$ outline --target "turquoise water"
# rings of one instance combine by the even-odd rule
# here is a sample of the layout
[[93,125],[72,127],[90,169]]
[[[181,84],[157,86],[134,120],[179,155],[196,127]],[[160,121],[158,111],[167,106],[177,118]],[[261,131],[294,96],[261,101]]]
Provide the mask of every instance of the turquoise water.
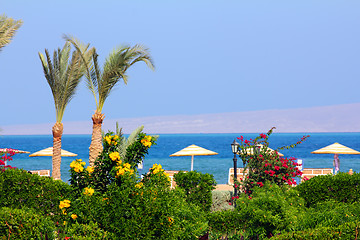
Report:
[[[167,170],[183,170],[190,171],[191,157],[170,157],[168,156],[192,144],[217,152],[219,155],[209,156],[194,156],[194,170],[206,173],[213,174],[218,184],[225,184],[227,181],[229,168],[233,166],[233,156],[230,145],[236,137],[242,136],[246,139],[255,138],[259,134],[160,134],[156,145],[151,148],[144,162],[144,169],[139,172],[144,174],[155,163],[159,163]],[[294,157],[303,160],[303,166],[307,168],[313,167],[332,168],[333,155],[329,154],[310,154],[313,151],[331,144],[337,142],[354,149],[360,151],[360,133],[309,133],[310,137],[302,144],[293,149],[280,151],[287,157]],[[75,158],[80,158],[87,162],[89,156],[88,151],[91,139],[91,135],[64,135],[62,139],[62,148],[71,152],[79,154],[77,157],[63,157],[61,169],[62,178],[65,182],[70,179],[69,170],[69,165]],[[52,146],[52,135],[33,135],[31,136],[0,136],[0,148],[11,148],[29,151],[32,153],[48,147]],[[29,157],[29,154],[17,154],[9,164],[14,167],[21,168],[28,170],[48,169],[52,169],[51,161],[51,157]],[[275,133],[270,136],[270,147],[274,149],[278,147],[295,143],[304,135],[309,135],[304,133]],[[360,155],[340,155],[340,171],[348,172],[351,167],[355,172],[360,172]],[[237,166],[241,167],[241,161],[239,161]]]

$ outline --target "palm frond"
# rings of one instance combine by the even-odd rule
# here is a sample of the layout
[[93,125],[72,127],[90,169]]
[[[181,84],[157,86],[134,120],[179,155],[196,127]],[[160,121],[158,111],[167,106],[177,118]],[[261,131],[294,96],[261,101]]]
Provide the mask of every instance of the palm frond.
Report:
[[84,73],[84,66],[79,51],[74,51],[71,55],[71,60],[69,60],[70,56],[71,46],[67,41],[62,49],[55,50],[53,56],[52,60],[47,49],[45,49],[46,59],[43,54],[39,53],[39,55],[43,68],[45,77],[51,89],[53,95],[56,112],[56,121],[61,122],[67,105],[73,97],[79,84],[80,80]]
[[23,22],[21,21],[23,20],[15,20],[11,18],[6,17],[6,15],[1,15],[0,18],[0,51],[6,45],[10,43],[16,32],[21,26]]
[[87,80],[86,83],[87,87],[91,92],[93,95],[95,100],[96,106],[98,106],[97,93],[97,85],[98,81],[97,78],[96,69],[98,69],[97,62],[98,61],[93,58],[97,58],[96,49],[93,47],[89,49],[90,44],[85,44],[83,43],[79,40],[74,37],[66,35],[63,35],[63,37],[67,42],[71,43],[74,47],[80,54],[80,56],[85,66],[85,75]]
[[126,72],[128,68],[137,62],[144,61],[151,69],[155,69],[154,68],[153,60],[148,52],[148,49],[140,45],[136,45],[133,47],[127,46],[120,46],[109,54],[105,61],[101,78],[101,82],[98,84],[99,106],[101,110],[107,98],[110,94],[115,85],[121,80],[126,84],[128,79]]
[[144,126],[140,126],[132,132],[126,140],[127,141],[122,141],[122,144],[119,144],[118,151],[121,159],[124,159],[126,155],[127,149],[130,145],[131,145],[136,141],[138,136],[144,128]]

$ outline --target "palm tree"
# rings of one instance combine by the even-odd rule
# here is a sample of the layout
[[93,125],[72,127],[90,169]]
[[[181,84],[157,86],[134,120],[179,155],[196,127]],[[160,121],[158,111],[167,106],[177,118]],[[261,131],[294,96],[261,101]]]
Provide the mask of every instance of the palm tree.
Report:
[[9,44],[14,35],[15,35],[17,29],[18,30],[19,29],[23,22],[20,20],[15,20],[11,18],[9,18],[5,15],[1,15],[0,18],[0,52],[5,45]]
[[106,59],[102,70],[100,70],[98,62],[98,55],[94,47],[91,56],[91,61],[88,62],[88,54],[83,50],[87,49],[84,44],[73,38],[72,37],[64,36],[65,40],[72,43],[75,48],[81,53],[86,69],[85,74],[87,81],[87,85],[94,97],[96,105],[96,111],[92,116],[93,126],[92,137],[89,152],[89,165],[92,166],[103,148],[102,143],[102,139],[101,128],[104,117],[105,117],[102,111],[105,101],[110,94],[115,85],[117,85],[122,80],[126,85],[128,78],[126,72],[132,65],[138,62],[145,62],[149,68],[154,69],[153,61],[148,51],[148,49],[140,45],[136,45],[132,47],[128,46],[122,46],[112,51]]
[[73,51],[70,60],[71,43],[66,42],[63,48],[54,51],[52,61],[48,49],[45,49],[45,56],[39,52],[39,56],[42,64],[45,77],[51,89],[54,100],[56,113],[56,122],[52,128],[53,139],[52,176],[55,179],[61,179],[61,174],[60,170],[61,162],[61,140],[63,129],[62,119],[67,105],[70,102],[74,95],[81,78],[84,72],[84,66],[80,55],[78,51]]

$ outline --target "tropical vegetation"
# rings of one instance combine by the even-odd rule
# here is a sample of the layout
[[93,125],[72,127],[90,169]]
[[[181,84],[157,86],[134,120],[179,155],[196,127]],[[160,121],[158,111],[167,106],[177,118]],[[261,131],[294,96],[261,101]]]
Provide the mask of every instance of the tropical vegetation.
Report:
[[72,99],[80,82],[80,80],[84,73],[84,64],[78,51],[73,51],[71,54],[71,43],[66,42],[63,48],[55,50],[52,59],[49,50],[45,49],[45,56],[39,52],[39,54],[45,77],[50,87],[53,97],[55,106],[56,118],[56,122],[52,128],[53,140],[52,173],[53,179],[61,179],[61,174],[60,170],[61,162],[61,140],[63,132],[63,128],[62,119],[66,108],[68,104]]
[[3,47],[10,43],[16,32],[22,25],[22,20],[15,20],[12,18],[7,17],[4,13],[3,15],[0,15],[0,51],[1,51]]
[[[117,129],[117,134],[109,132],[103,136],[103,150],[96,160],[93,166],[88,166],[80,159],[75,159],[70,166],[71,177],[70,184],[32,174],[20,169],[1,168],[0,177],[0,236],[7,236],[1,239],[17,239],[26,237],[52,239],[268,239],[356,239],[360,224],[360,207],[359,200],[360,173],[331,175],[314,177],[296,186],[284,183],[275,179],[264,179],[263,184],[255,184],[246,194],[243,190],[237,197],[228,191],[221,192],[213,190],[216,183],[212,175],[195,172],[180,172],[175,178],[177,184],[176,188],[170,188],[170,179],[160,164],[154,164],[146,175],[140,176],[137,170],[138,164],[143,161],[148,151],[156,142],[156,136],[145,135],[141,126],[127,138],[121,135],[121,130]],[[271,161],[258,156],[258,161]],[[260,135],[261,139],[265,139],[265,146],[267,139]]]
[[81,56],[86,69],[85,74],[87,82],[87,86],[94,98],[96,106],[96,111],[92,116],[93,126],[92,137],[89,152],[89,164],[93,167],[95,160],[102,150],[101,137],[101,128],[103,120],[105,116],[102,112],[102,110],[106,100],[116,85],[122,81],[127,84],[128,79],[127,70],[136,63],[141,62],[145,62],[149,68],[154,69],[154,64],[147,48],[141,45],[129,46],[127,45],[121,46],[115,49],[108,55],[102,68],[100,68],[98,61],[98,55],[95,48],[88,49],[89,45],[85,45],[75,38],[64,35],[66,41],[72,44]]

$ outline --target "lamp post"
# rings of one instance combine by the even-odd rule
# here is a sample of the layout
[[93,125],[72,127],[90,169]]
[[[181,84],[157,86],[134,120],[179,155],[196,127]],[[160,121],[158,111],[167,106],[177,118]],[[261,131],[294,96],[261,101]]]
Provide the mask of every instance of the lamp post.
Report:
[[237,179],[237,159],[236,155],[238,151],[240,144],[238,143],[234,140],[232,144],[231,145],[232,151],[234,155],[233,161],[234,165],[234,197],[238,196],[237,195],[237,188],[235,186],[235,182]]
[[255,155],[259,155],[261,149],[261,145],[257,144],[256,146],[255,144]]

